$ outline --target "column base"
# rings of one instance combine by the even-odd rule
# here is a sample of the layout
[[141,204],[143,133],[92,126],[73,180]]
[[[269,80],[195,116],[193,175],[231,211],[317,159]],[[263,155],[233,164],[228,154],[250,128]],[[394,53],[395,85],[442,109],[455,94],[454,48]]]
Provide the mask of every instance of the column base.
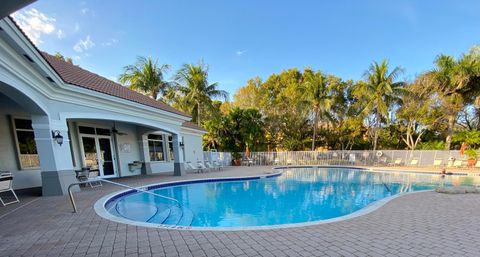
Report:
[[185,175],[185,172],[184,163],[174,163],[174,176],[181,176]]
[[[74,170],[64,170],[60,171],[41,171],[42,183],[42,196],[51,196],[68,195],[68,187],[70,184],[78,182],[76,178]],[[80,191],[78,185],[72,188],[72,191]]]

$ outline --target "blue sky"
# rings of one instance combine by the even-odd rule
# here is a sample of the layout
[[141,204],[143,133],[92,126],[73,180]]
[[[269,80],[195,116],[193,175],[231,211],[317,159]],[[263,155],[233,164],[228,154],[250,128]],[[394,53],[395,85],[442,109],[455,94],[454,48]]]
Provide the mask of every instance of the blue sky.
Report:
[[405,68],[404,78],[411,79],[417,74],[431,68],[435,56],[441,53],[457,56],[466,51],[474,44],[480,44],[480,1],[436,1],[432,0],[414,1],[403,0],[349,1],[296,1],[270,0],[192,1],[105,0],[99,1],[39,0],[13,15],[36,43],[40,49],[52,53],[58,51],[73,58],[76,64],[110,79],[116,79],[122,71],[122,67],[133,63],[137,56],[151,56],[173,66],[168,78],[184,63],[193,63],[203,59],[210,67],[210,81],[219,83],[221,88],[232,94],[249,79],[259,75],[264,80],[271,74],[292,67],[303,68],[307,66],[350,79],[359,80],[372,61],[387,58],[391,64]]

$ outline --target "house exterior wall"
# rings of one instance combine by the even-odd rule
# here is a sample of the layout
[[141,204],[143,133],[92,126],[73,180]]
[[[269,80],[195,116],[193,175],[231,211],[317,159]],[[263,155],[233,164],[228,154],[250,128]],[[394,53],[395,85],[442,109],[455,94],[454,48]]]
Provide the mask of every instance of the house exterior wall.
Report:
[[182,128],[182,132],[181,135],[183,138],[184,142],[184,146],[185,162],[190,162],[195,163],[198,161],[204,161],[203,157],[203,153],[202,138],[203,132],[198,131],[194,131],[186,128]]
[[[114,120],[118,130],[127,134],[114,136],[114,149],[117,155],[117,175],[122,176],[129,176],[141,174],[142,170],[129,171],[128,163],[135,161],[145,161],[143,172],[148,169],[152,173],[177,171],[184,158],[174,161],[160,162],[150,162],[148,156],[148,144],[145,140],[146,132],[162,132],[185,137],[186,156],[192,160],[202,160],[201,133],[196,134],[189,130],[183,135],[182,123],[188,120],[188,117],[155,108],[120,98],[64,83],[37,51],[9,20],[0,20],[2,31],[0,37],[0,170],[8,170],[14,174],[14,189],[44,186],[46,179],[57,184],[57,189],[46,192],[50,195],[65,194],[65,186],[73,181],[73,170],[80,170],[84,164],[81,151],[80,136],[77,129],[80,124],[87,124],[111,128]],[[19,166],[14,134],[9,121],[9,116],[20,116],[32,119],[32,126],[35,132],[35,141],[40,154],[41,170],[21,170]],[[64,138],[64,145],[59,145],[52,140],[51,131],[59,130]],[[174,149],[179,149],[178,145],[174,145]],[[177,139],[174,144],[179,144]]]

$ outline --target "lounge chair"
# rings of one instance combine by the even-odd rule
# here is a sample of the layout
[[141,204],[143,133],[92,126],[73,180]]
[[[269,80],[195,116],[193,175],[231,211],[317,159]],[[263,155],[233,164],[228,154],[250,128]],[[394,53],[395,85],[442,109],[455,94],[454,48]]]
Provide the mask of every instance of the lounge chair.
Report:
[[280,160],[277,158],[275,158],[274,161],[274,165],[277,166],[280,164]]
[[400,166],[402,162],[402,158],[398,158],[392,163],[387,164],[390,166]]
[[410,166],[418,166],[419,162],[419,160],[415,158],[410,161]]
[[8,202],[4,202],[2,198],[0,196],[0,201],[4,207],[5,206],[11,204],[20,202],[12,187],[13,179],[13,177],[11,173],[7,172],[5,173],[1,173],[0,176],[0,193],[7,192],[11,192],[15,199],[15,200]]
[[197,173],[204,172],[202,171],[204,170],[199,167],[192,164],[191,162],[187,161],[186,163],[185,161],[186,167],[187,165],[188,170],[192,170],[196,172]]
[[210,169],[208,168],[207,168],[203,162],[204,161],[197,161],[197,166],[205,172],[206,172]]
[[464,160],[455,160],[453,163],[453,167],[459,168],[462,167],[463,161]]
[[213,170],[218,169],[219,171],[219,168],[215,166],[215,165],[208,161],[206,161],[205,164],[208,169]]
[[216,160],[214,160],[213,163],[214,166],[218,168],[218,170],[221,170],[223,167],[222,163]]
[[441,159],[435,159],[433,165],[435,167],[440,167],[442,164],[443,160]]
[[480,160],[477,160],[475,165],[474,168],[480,168]]

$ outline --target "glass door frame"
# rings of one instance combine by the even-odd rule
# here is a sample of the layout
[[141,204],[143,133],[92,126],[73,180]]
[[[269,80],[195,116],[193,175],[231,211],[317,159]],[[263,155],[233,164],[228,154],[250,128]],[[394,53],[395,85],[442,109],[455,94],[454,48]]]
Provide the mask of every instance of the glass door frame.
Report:
[[[86,167],[85,152],[84,148],[83,139],[84,137],[93,138],[95,141],[96,152],[98,165],[99,175],[99,177],[104,178],[109,178],[118,177],[117,169],[116,164],[116,155],[115,148],[113,144],[112,136],[102,135],[91,134],[87,134],[79,133],[81,155],[82,159],[82,163],[83,167]],[[105,176],[104,173],[102,160],[100,150],[99,138],[108,139],[110,143],[110,144],[112,159],[113,170],[113,174]]]

